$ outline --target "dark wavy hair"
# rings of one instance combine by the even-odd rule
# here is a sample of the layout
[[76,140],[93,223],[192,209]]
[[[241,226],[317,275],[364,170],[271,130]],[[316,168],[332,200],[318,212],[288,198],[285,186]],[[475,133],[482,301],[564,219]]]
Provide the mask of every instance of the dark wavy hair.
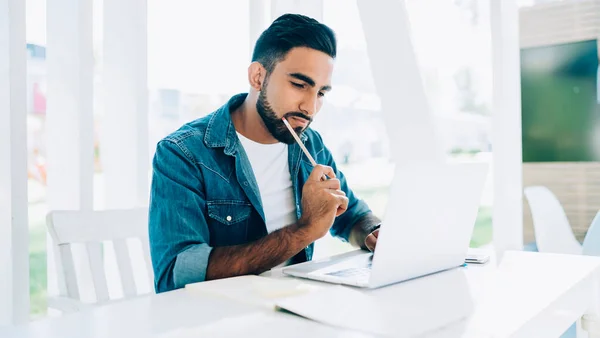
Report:
[[284,59],[288,52],[295,47],[305,47],[320,51],[334,58],[336,57],[337,44],[335,34],[332,29],[312,18],[298,14],[284,14],[275,20],[259,37],[253,51],[252,62],[260,62],[269,74],[272,71],[277,63]]

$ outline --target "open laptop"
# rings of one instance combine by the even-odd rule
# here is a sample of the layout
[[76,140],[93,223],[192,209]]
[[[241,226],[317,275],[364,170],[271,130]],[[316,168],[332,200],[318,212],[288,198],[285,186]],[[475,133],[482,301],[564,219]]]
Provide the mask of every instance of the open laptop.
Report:
[[489,165],[480,163],[463,163],[459,164],[429,164],[397,166],[391,188],[387,210],[379,233],[377,246],[374,253],[367,252],[349,257],[308,262],[291,266],[283,269],[283,274],[327,282],[369,288],[375,288],[411,279],[460,266],[464,264],[477,215],[487,171]]

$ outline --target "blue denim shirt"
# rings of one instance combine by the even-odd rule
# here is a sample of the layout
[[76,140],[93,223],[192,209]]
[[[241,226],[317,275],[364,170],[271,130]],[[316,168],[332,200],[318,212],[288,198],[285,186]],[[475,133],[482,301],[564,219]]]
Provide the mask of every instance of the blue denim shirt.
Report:
[[[236,245],[254,241],[268,234],[259,190],[250,163],[238,138],[230,115],[244,100],[247,94],[240,94],[233,97],[223,106],[207,116],[186,124],[158,143],[153,162],[153,174],[150,200],[149,223],[149,236],[156,291],[161,292],[183,287],[190,283],[204,281],[209,257],[213,247]],[[341,188],[349,199],[348,210],[336,219],[330,230],[331,234],[347,241],[352,225],[362,217],[371,212],[365,202],[357,198],[349,188],[343,174],[338,170],[331,154],[316,131],[309,128],[303,134],[301,138],[309,152],[319,164],[332,166],[341,182]],[[302,188],[312,170],[312,166],[298,145],[294,143],[288,147],[288,159],[296,206],[296,214],[300,219]],[[314,242],[291,259],[293,263],[311,260]]]

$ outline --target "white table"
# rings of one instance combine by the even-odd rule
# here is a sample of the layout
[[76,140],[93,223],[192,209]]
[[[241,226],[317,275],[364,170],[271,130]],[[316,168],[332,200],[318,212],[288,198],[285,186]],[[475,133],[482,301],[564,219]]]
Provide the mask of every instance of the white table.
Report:
[[[600,266],[600,258],[520,252],[507,252],[499,267],[493,262],[483,266],[472,265],[375,290],[363,291],[381,311],[384,325],[389,326],[395,336],[446,337],[556,337],[585,313],[598,314],[598,293]],[[285,313],[270,311],[262,307],[221,298],[194,294],[185,289],[156,295],[151,295],[95,308],[84,312],[33,322],[25,326],[0,328],[0,337],[28,338],[33,337],[166,337],[210,336],[311,337],[373,337],[368,333],[339,329]],[[349,307],[351,303],[345,304],[329,304],[328,306]],[[182,330],[192,328],[186,335]]]

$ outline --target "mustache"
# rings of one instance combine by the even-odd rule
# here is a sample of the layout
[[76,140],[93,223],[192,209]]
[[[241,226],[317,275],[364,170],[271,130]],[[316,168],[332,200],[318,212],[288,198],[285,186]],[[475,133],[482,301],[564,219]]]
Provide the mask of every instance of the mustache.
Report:
[[286,120],[290,117],[298,117],[307,120],[308,122],[312,122],[312,117],[300,112],[289,112],[283,115],[285,116],[282,117],[286,118]]

